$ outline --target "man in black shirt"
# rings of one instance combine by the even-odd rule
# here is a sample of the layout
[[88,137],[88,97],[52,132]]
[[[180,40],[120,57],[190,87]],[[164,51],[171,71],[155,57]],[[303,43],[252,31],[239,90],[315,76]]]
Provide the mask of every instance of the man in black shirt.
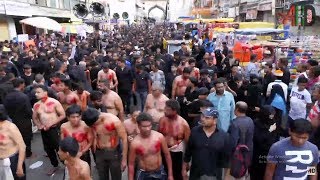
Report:
[[[196,127],[192,129],[191,135],[187,144],[184,159],[182,174],[185,177],[187,177],[187,167],[189,166],[189,162],[192,161],[190,172],[190,180],[207,179],[213,180],[220,179],[217,174],[219,168],[225,168],[225,172],[229,171],[228,163],[229,165],[229,158],[231,154],[231,142],[228,134],[224,132],[217,129],[218,111],[211,107],[206,109],[202,112],[201,119],[201,125]],[[226,175],[229,173],[225,173]]]
[[115,70],[116,75],[118,80],[118,93],[123,103],[124,109],[126,114],[129,114],[130,112],[130,102],[132,94],[133,75],[132,69],[130,67],[126,66],[126,63],[124,59],[120,59],[118,62],[118,66]]

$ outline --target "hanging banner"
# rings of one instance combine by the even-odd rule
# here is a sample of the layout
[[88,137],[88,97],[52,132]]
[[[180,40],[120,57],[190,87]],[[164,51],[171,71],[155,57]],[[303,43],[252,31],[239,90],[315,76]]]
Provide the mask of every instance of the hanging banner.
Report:
[[248,20],[252,20],[257,18],[257,13],[258,13],[257,9],[248,9],[246,15],[246,19]]
[[314,24],[316,15],[315,10],[315,8],[311,5],[305,5],[304,8],[304,13],[305,11],[304,18],[305,16],[304,20],[305,18],[304,24],[305,22],[305,26],[312,26]]

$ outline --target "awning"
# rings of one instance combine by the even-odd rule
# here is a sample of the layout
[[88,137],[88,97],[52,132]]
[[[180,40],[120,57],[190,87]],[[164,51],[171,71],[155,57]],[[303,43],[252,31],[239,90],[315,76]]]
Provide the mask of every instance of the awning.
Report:
[[38,28],[50,30],[56,31],[60,31],[62,30],[62,26],[56,21],[52,19],[45,17],[30,17],[32,18],[27,18],[20,21],[21,24],[25,24]]
[[258,28],[256,29],[239,29],[235,30],[236,35],[237,34],[248,35],[252,35],[256,34],[256,35],[273,34],[279,34],[285,32],[285,30],[281,29],[265,28]]

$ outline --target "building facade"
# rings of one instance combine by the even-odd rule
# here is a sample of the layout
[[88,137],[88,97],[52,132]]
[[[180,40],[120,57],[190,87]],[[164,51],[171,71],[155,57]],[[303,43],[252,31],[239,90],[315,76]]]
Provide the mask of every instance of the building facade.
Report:
[[[0,41],[6,40],[10,40],[17,36],[17,34],[22,34],[22,27],[19,21],[26,18],[30,17],[43,16],[51,18],[61,23],[69,22],[72,18],[72,14],[71,10],[74,4],[75,4],[79,1],[73,0],[0,0]],[[28,33],[35,34],[34,29],[30,28],[27,28]]]

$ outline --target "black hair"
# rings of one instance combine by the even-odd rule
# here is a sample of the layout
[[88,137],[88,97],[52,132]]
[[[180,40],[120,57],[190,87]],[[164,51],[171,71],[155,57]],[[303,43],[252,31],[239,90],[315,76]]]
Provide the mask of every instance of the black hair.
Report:
[[48,92],[48,87],[44,85],[40,84],[38,84],[34,86],[34,89],[38,89],[39,88],[46,92]]
[[0,121],[4,121],[8,119],[8,115],[6,110],[3,104],[0,104]]
[[186,67],[183,69],[183,73],[188,73],[189,75],[192,71],[193,70],[189,67]]
[[191,83],[195,85],[196,87],[198,84],[198,79],[194,77],[190,77],[189,79]]
[[25,80],[21,78],[15,78],[12,82],[14,88],[18,88],[20,85],[25,83]]
[[190,58],[192,59],[189,59],[189,64],[194,63],[196,63],[196,60],[194,58]]
[[106,69],[110,67],[109,64],[110,63],[103,63],[102,65],[102,69]]
[[214,107],[214,105],[208,100],[199,100],[200,106],[201,107]]
[[60,149],[64,152],[70,153],[69,154],[70,156],[75,157],[77,156],[79,149],[79,145],[77,141],[77,140],[72,137],[67,137],[65,138],[59,142]]
[[90,100],[93,101],[101,100],[103,95],[104,94],[100,91],[92,91],[90,94]]
[[72,81],[69,79],[61,79],[61,82],[65,84],[65,86],[66,86],[70,89],[72,89]]
[[222,77],[218,78],[214,83],[214,87],[215,86],[218,84],[222,84],[220,83],[224,84],[226,82],[225,78],[220,78]]
[[151,115],[147,113],[143,112],[141,113],[137,116],[136,120],[138,124],[141,124],[141,122],[146,121],[153,122],[153,119]]
[[82,114],[82,120],[89,126],[91,126],[99,119],[100,113],[97,109],[91,108],[87,108]]
[[166,101],[165,105],[178,113],[180,112],[180,105],[178,101],[174,100],[171,99],[171,100]]
[[313,59],[311,59],[306,62],[311,66],[318,66],[318,61]]
[[304,76],[300,76],[298,79],[298,83],[297,81],[298,85],[300,83],[308,83],[308,79],[305,77]]
[[79,105],[73,104],[75,105],[72,105],[66,109],[66,116],[68,117],[72,115],[73,114],[77,114],[81,115],[81,111],[82,113],[81,108]]
[[290,121],[289,128],[290,126],[290,131],[294,133],[301,134],[308,133],[306,134],[311,134],[313,130],[312,127],[311,123],[308,120],[300,118],[301,119],[297,119],[293,121]]
[[320,67],[318,64],[317,66],[313,66],[312,68],[314,76],[315,77],[316,77],[320,76]]

